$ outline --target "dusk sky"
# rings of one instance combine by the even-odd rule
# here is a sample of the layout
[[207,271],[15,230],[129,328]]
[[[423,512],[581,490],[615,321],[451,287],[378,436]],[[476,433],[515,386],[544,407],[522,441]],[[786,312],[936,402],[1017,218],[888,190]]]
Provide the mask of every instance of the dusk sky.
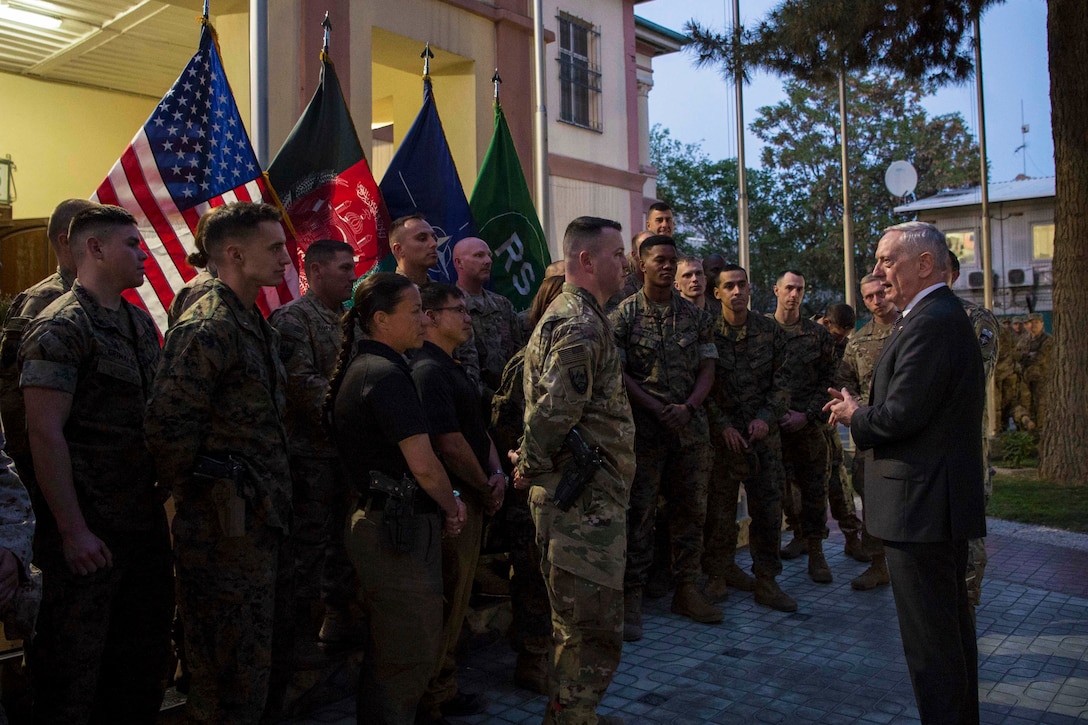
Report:
[[[984,13],[981,26],[988,151],[992,181],[1010,180],[1022,172],[1033,177],[1054,175],[1053,142],[1051,134],[1045,0],[1010,0]],[[692,55],[683,51],[654,60],[654,88],[650,95],[650,123],[663,125],[681,142],[701,142],[704,150],[714,159],[736,157],[733,87],[716,70],[694,68]],[[691,18],[720,31],[732,23],[732,0],[654,0],[636,5],[637,15],[680,32]],[[923,102],[930,115],[960,111],[974,135],[978,133],[978,118],[974,80],[964,85],[944,88]],[[744,115],[746,127],[755,119],[759,107],[783,101],[782,78],[763,73],[753,74],[751,83],[744,88]],[[742,23],[755,23],[777,4],[778,0],[740,0]],[[759,167],[760,142],[749,131],[746,135],[746,156],[748,167]],[[1030,125],[1026,157],[1014,150],[1021,145],[1021,101],[1023,105],[1023,123]]]

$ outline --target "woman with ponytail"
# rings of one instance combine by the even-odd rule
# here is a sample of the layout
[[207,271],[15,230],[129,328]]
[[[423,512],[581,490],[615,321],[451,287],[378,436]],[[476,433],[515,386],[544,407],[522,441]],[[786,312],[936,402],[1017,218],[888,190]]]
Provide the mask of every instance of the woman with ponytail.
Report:
[[[441,535],[457,536],[465,522],[465,512],[432,448],[426,418],[403,353],[422,346],[424,320],[418,288],[404,276],[379,272],[368,276],[356,289],[353,308],[343,317],[343,343],[325,404],[326,421],[349,481],[361,497],[351,517],[346,546],[360,578],[360,599],[369,631],[357,699],[357,722],[389,725],[414,724],[418,702],[436,665],[442,629]],[[355,341],[357,327],[366,337]]]

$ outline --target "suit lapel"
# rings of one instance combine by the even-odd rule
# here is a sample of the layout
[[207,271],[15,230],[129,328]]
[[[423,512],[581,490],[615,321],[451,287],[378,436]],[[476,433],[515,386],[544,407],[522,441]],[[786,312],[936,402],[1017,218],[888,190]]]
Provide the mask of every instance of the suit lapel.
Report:
[[904,316],[896,323],[892,332],[881,351],[874,366],[874,373],[870,383],[869,400],[873,400],[874,384],[877,376],[875,372],[883,364],[884,359],[897,344],[905,327],[918,318],[920,313],[927,307],[952,291],[946,286],[937,289],[928,294],[911,309],[909,314]]

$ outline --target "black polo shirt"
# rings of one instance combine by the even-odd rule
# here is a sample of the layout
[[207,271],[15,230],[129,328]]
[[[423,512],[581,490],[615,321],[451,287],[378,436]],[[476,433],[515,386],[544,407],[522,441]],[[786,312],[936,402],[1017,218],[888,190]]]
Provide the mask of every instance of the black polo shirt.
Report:
[[350,364],[334,401],[335,445],[349,479],[359,492],[365,493],[369,486],[369,472],[375,469],[397,480],[411,472],[398,445],[404,439],[429,432],[421,401],[405,358],[386,345],[372,340],[363,340],[356,344],[356,355]]
[[[490,454],[490,441],[482,414],[481,400],[478,389],[458,362],[442,349],[426,340],[422,348],[414,352],[411,362],[411,374],[423,402],[423,406],[431,435],[460,432],[465,438],[485,473],[487,473]],[[454,487],[463,492],[474,489],[450,473],[450,477]]]

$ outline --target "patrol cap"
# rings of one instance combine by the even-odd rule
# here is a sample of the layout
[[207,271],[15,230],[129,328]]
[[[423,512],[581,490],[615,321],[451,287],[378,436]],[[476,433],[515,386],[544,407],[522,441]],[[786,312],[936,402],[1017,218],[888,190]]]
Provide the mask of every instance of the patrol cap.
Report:
[[1026,316],[1025,321],[1029,322],[1032,321],[1038,321],[1042,322],[1044,317],[1039,313],[1032,313]]

